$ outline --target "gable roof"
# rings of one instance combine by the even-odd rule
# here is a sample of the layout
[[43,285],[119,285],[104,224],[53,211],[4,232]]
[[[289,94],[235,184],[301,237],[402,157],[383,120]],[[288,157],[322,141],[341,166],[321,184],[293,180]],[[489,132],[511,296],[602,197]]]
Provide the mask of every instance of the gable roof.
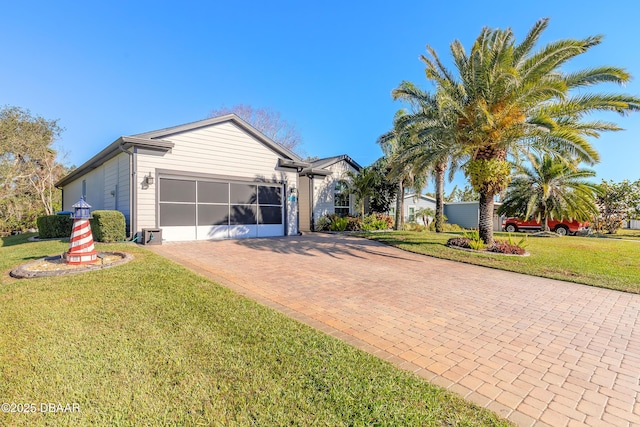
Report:
[[320,159],[310,162],[313,169],[320,168],[325,168],[339,162],[344,160],[357,170],[359,171],[363,167],[357,163],[357,162],[347,155],[342,155],[336,156]]
[[211,118],[175,126],[134,135],[134,137],[152,139],[161,138],[222,123],[227,122],[233,123],[257,139],[269,148],[282,156],[295,161],[303,161],[300,157],[292,151],[272,140],[235,114],[231,113],[226,115]]
[[155,151],[166,152],[172,149],[176,145],[172,142],[159,139],[153,140],[134,137],[122,136],[116,140],[80,166],[72,171],[55,183],[55,187],[61,187],[73,181],[88,172],[98,167],[110,159],[132,147],[142,148]]
[[263,144],[283,157],[294,162],[302,162],[301,158],[290,150],[270,139],[235,114],[226,115],[198,121],[162,129],[133,135],[120,137],[86,162],[55,183],[55,187],[62,187],[88,172],[96,168],[125,150],[136,147],[159,151],[168,151],[173,148],[175,143],[161,139],[176,134],[226,122],[230,122],[250,134]]
[[415,194],[406,194],[404,197],[405,200],[410,198],[417,199],[417,198],[429,201],[434,203],[437,201],[433,197],[422,194],[417,194],[413,193]]

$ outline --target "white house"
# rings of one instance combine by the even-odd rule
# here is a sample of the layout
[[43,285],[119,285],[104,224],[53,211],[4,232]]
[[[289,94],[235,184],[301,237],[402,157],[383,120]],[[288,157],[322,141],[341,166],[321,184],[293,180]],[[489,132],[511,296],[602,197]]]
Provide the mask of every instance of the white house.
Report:
[[[479,201],[470,201],[468,202],[444,202],[443,206],[444,214],[447,218],[447,222],[451,224],[456,224],[464,228],[477,228],[479,220]],[[424,225],[424,222],[421,216],[415,215],[419,210],[424,208],[431,209],[435,212],[436,206],[436,199],[422,194],[408,194],[404,196],[404,218],[405,222],[413,222]],[[495,214],[494,217],[494,231],[501,231],[502,223],[502,218]],[[395,217],[395,202],[393,202],[390,209],[390,215]],[[494,202],[494,210],[499,207],[500,203]],[[428,216],[427,220],[430,222],[434,219]]]
[[352,201],[336,200],[336,190],[342,181],[346,170],[358,170],[360,166],[346,155],[307,163],[294,153],[269,139],[236,115],[231,114],[163,129],[119,138],[55,184],[63,191],[63,210],[69,210],[83,195],[93,209],[111,209],[121,211],[125,217],[130,237],[137,236],[145,229],[161,229],[164,241],[178,241],[294,235],[301,230],[311,230],[318,215],[348,209],[349,214],[353,212]]

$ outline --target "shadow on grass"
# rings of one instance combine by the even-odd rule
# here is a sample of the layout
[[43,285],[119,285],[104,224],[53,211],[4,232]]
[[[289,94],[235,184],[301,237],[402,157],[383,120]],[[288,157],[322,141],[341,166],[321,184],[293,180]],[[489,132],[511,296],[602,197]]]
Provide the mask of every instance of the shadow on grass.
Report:
[[22,244],[29,243],[27,239],[33,236],[37,235],[37,233],[26,233],[23,234],[8,236],[0,238],[1,243],[2,241],[1,247],[13,246]]

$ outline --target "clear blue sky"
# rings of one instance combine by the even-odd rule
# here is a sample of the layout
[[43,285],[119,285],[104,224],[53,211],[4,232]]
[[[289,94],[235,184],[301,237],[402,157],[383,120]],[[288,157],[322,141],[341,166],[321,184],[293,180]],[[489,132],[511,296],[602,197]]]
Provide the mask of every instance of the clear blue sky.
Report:
[[[58,118],[65,129],[58,146],[68,152],[67,163],[79,165],[120,136],[149,131],[205,118],[212,109],[241,103],[275,109],[300,129],[306,153],[323,157],[346,153],[365,166],[382,155],[375,142],[378,136],[390,128],[393,115],[403,105],[392,100],[389,92],[403,80],[409,80],[429,90],[419,56],[430,43],[443,58],[449,59],[448,45],[457,38],[468,48],[483,26],[513,28],[519,40],[542,17],[552,18],[541,42],[603,34],[605,42],[571,64],[574,68],[607,65],[624,66],[635,78],[623,91],[640,96],[640,26],[640,1],[622,0],[606,3],[591,1],[429,1],[331,1],[313,2],[277,1],[221,2],[185,2],[141,1],[77,2],[4,2],[0,26],[2,65],[0,69],[0,105],[17,105],[49,119]],[[599,179],[640,179],[640,113],[628,116],[606,115],[627,130],[606,135],[593,142],[603,159],[596,169]]]

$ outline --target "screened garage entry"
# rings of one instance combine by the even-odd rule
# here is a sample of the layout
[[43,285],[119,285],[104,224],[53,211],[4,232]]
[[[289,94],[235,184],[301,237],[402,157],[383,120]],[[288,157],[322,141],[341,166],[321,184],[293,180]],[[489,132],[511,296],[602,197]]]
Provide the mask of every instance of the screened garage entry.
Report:
[[284,236],[284,227],[283,188],[282,184],[223,181],[187,178],[161,177],[159,181],[158,200],[159,227],[163,229],[163,238],[168,241],[181,241],[238,238]]

